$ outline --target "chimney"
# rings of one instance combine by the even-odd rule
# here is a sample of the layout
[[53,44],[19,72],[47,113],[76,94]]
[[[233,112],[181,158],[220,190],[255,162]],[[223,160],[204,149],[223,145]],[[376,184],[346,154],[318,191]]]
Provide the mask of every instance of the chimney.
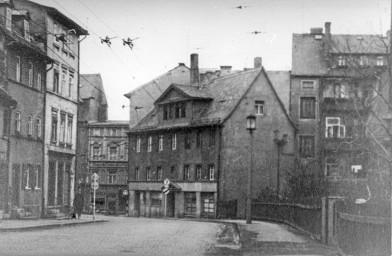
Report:
[[183,63],[178,63],[178,66],[185,66],[185,64]]
[[198,54],[195,53],[191,54],[190,75],[190,83],[191,85],[200,83],[199,82],[199,75],[198,58]]
[[330,36],[331,32],[331,22],[325,22],[325,35]]
[[254,60],[254,68],[261,68],[262,66],[262,58],[260,57],[255,57]]

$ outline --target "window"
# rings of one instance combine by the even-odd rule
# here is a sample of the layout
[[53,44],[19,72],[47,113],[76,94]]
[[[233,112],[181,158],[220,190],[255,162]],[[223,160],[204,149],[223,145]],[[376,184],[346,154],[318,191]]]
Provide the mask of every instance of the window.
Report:
[[109,160],[117,160],[117,152],[118,154],[117,150],[117,146],[111,146],[109,150],[109,155],[110,153],[109,158]]
[[366,56],[360,56],[359,61],[359,65],[362,66],[367,66],[368,64],[368,57]]
[[203,145],[202,140],[202,131],[197,131],[196,136],[196,146],[197,148],[201,148],[203,147],[202,143]]
[[185,192],[184,195],[184,214],[188,216],[195,216],[196,214],[196,193],[189,192]]
[[167,104],[163,106],[163,119],[166,120],[176,118],[182,118],[186,117],[186,104],[182,102],[180,103],[175,103]]
[[41,92],[42,88],[42,77],[41,73],[38,73],[37,76],[37,90],[40,90]]
[[66,117],[65,113],[60,113],[60,142],[65,143],[66,127]]
[[315,97],[301,97],[300,100],[300,118],[303,119],[315,119],[316,111],[315,105],[316,101]]
[[164,111],[163,115],[163,119],[165,120],[168,120],[169,118],[169,107],[168,105],[164,105],[163,108],[163,113]]
[[20,56],[16,56],[16,80],[17,82],[21,82],[21,60]]
[[176,141],[177,137],[176,139],[176,134],[173,134],[171,138],[172,146],[172,150],[176,150],[176,143],[177,145]]
[[3,118],[3,134],[4,136],[8,136],[10,133],[11,115],[11,111],[8,109],[4,109]]
[[9,30],[13,29],[12,28],[12,11],[11,9],[7,7],[6,10],[6,28]]
[[66,96],[70,97],[72,96],[72,92],[74,81],[74,77],[75,75],[73,71],[70,71],[69,74],[69,80],[68,91],[68,95]]
[[311,80],[302,80],[301,83],[301,89],[304,90],[314,90],[315,88],[315,81]]
[[170,175],[170,179],[174,180],[178,179],[178,173],[177,166],[172,166],[171,168]]
[[152,176],[151,172],[151,168],[150,167],[146,167],[146,172],[148,182],[149,181],[153,178],[150,176]]
[[100,146],[98,144],[94,144],[92,147],[92,154],[93,160],[98,160],[100,156]]
[[108,180],[108,184],[116,184],[116,180],[117,176],[116,170],[109,170]]
[[148,139],[147,151],[150,152],[152,151],[152,136],[149,136]]
[[335,98],[349,98],[349,90],[348,85],[344,84],[335,84],[334,88],[334,92]]
[[329,138],[345,138],[345,125],[342,125],[339,117],[326,117],[326,137]]
[[139,167],[135,167],[135,180],[139,180],[140,176],[139,178],[140,175],[140,172]]
[[59,70],[59,66],[60,65],[56,64],[54,66],[53,77],[54,75],[53,80],[53,92],[58,93],[59,93],[59,81],[60,75]]
[[162,180],[162,171],[163,173],[162,167],[157,167],[157,180]]
[[314,147],[314,143],[315,139],[314,135],[300,135],[299,137],[300,157],[306,158],[309,157],[313,157],[315,156]]
[[31,88],[33,85],[33,81],[34,71],[34,67],[32,62],[29,62],[28,78],[28,84]]
[[68,71],[66,67],[62,67],[62,78],[60,90],[59,94],[60,93],[61,93],[65,95],[68,94],[68,90],[69,91],[67,87],[68,85],[67,81]]
[[30,41],[30,35],[29,26],[29,22],[26,20],[24,20],[24,36],[26,40]]
[[215,146],[215,130],[210,130],[209,135],[209,146],[211,147]]
[[214,179],[215,181],[215,172],[214,165],[210,165],[209,168],[209,180],[213,181]]
[[36,121],[36,134],[37,138],[41,138],[42,136],[42,122],[40,118],[37,118]]
[[21,113],[17,111],[15,113],[15,132],[16,134],[20,134],[21,130]]
[[344,56],[339,56],[338,59],[338,66],[341,67],[345,67],[346,65],[346,60]]
[[141,144],[141,138],[137,138],[136,141],[136,152],[139,153],[140,152]]
[[203,203],[203,212],[206,213],[214,213],[214,199],[211,197],[207,198],[204,198]]
[[30,175],[31,171],[31,166],[28,164],[24,164],[23,167],[24,171],[23,169],[24,175],[24,183],[23,185],[24,189],[31,189],[31,183],[30,185],[31,179]]
[[40,189],[41,187],[42,181],[41,183],[42,179],[41,181],[42,178],[41,167],[39,164],[35,169],[35,189]]
[[190,174],[190,169],[189,165],[184,165],[184,180],[187,181],[191,179]]
[[378,56],[376,62],[376,66],[384,66],[385,64],[385,60],[383,56]]
[[191,147],[191,132],[187,132],[186,134],[185,132],[184,139],[184,148],[186,149],[190,149]]
[[200,165],[196,165],[196,180],[201,180],[202,178],[202,166]]
[[185,109],[185,103],[176,103],[175,105],[174,103],[175,113],[175,118],[184,118],[186,116]]
[[264,101],[255,101],[255,114],[258,115],[264,115]]
[[51,134],[51,140],[52,142],[56,142],[57,140],[57,129],[58,123],[57,110],[52,110],[52,117]]
[[159,147],[159,151],[162,151],[163,149],[163,135],[159,135],[159,143],[158,141]]
[[329,177],[332,176],[338,176],[339,164],[339,159],[337,158],[331,157],[327,157],[325,160],[325,176]]
[[33,120],[32,116],[29,115],[28,117],[27,124],[27,134],[28,136],[32,136],[33,132]]
[[66,142],[69,144],[72,144],[72,132],[73,128],[72,130],[73,124],[73,116],[71,115],[66,116],[68,117],[67,122],[67,138]]

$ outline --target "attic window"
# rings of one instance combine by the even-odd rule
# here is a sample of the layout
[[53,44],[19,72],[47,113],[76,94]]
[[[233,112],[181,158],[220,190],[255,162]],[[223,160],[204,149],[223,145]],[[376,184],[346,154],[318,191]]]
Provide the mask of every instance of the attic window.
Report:
[[173,103],[167,104],[163,106],[163,119],[165,120],[181,118],[185,118],[186,116],[186,104],[182,102],[178,103]]

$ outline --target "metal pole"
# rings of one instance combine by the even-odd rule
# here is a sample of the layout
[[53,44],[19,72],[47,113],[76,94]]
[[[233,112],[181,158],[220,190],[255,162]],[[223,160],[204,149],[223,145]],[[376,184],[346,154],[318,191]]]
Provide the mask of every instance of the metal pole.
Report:
[[96,189],[94,185],[93,190],[93,219],[95,222],[95,210],[96,204],[95,206],[96,200],[95,201],[96,196]]
[[252,205],[251,190],[252,175],[253,163],[253,130],[249,130],[250,134],[250,166],[248,170],[248,179],[247,190],[246,209],[246,222],[247,224],[251,224],[252,223],[251,218]]
[[165,194],[164,199],[164,217],[167,217],[167,194]]
[[278,151],[277,168],[277,194],[279,200],[280,198],[280,155],[281,147],[278,141],[277,145]]

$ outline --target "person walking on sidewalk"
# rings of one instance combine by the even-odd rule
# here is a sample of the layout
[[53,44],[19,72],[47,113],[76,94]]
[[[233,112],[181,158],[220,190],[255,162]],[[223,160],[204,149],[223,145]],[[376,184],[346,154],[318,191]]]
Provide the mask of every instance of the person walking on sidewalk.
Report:
[[79,192],[75,194],[74,203],[74,209],[76,216],[77,214],[78,219],[80,219],[83,210],[84,202],[83,197]]

